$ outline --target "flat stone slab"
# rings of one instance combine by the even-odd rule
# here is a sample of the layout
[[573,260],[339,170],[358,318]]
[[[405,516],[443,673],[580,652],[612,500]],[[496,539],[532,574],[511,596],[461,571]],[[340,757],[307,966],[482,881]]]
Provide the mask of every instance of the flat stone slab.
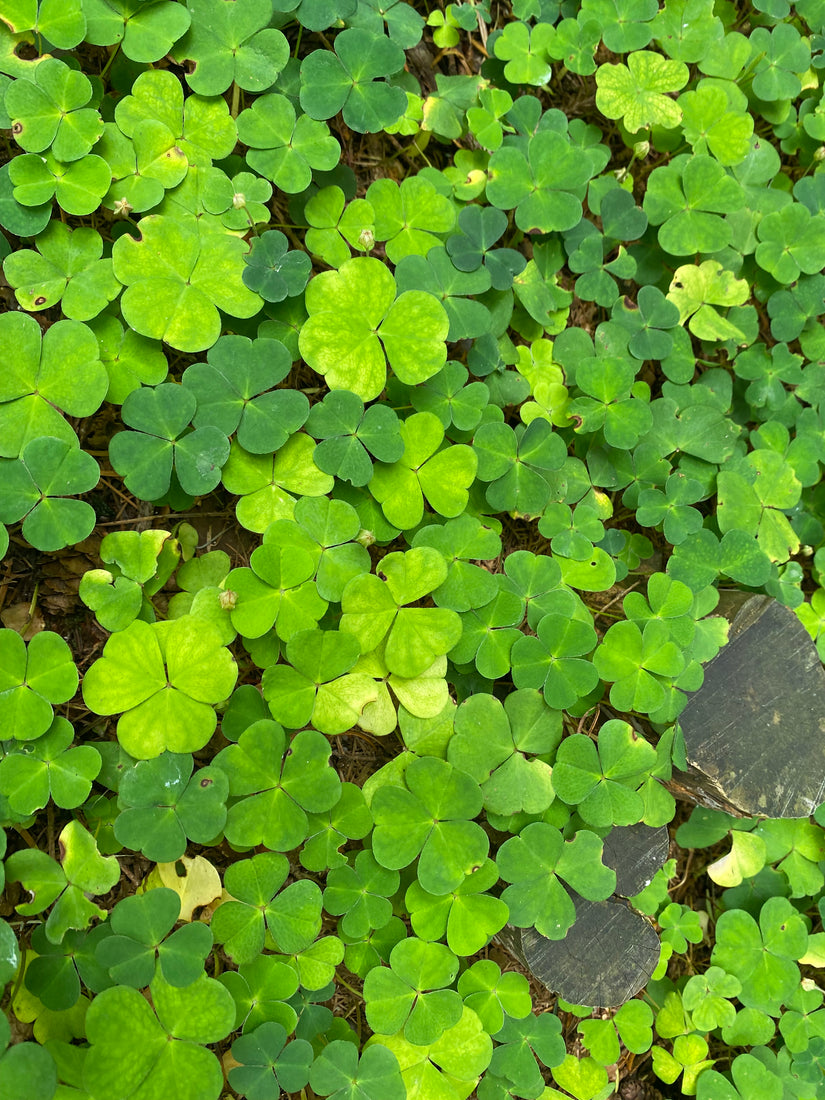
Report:
[[520,929],[509,925],[494,938],[506,948],[545,986],[571,1003],[597,1008],[617,1007],[632,997],[644,987],[658,964],[660,953],[659,937],[651,922],[631,907],[623,898],[640,893],[667,859],[670,837],[666,827],[654,828],[640,824],[614,828],[605,839],[603,862],[617,873],[617,884],[614,896],[602,902],[591,902],[570,891],[576,910],[576,919],[563,940],[549,940],[533,928]]
[[794,612],[769,597],[755,596],[744,603],[732,623],[728,642],[704,669],[704,685],[691,695],[678,720],[683,732],[688,772],[674,772],[674,787],[703,804],[738,815],[778,818],[807,818],[825,798],[825,671],[812,639]]
[[563,940],[551,941],[532,928],[518,929],[508,926],[496,937],[539,981],[571,1003],[596,1008],[616,1007],[630,999],[646,985],[658,963],[660,955],[659,936],[651,923],[622,900],[614,898],[594,903],[572,894],[576,908],[576,920]]

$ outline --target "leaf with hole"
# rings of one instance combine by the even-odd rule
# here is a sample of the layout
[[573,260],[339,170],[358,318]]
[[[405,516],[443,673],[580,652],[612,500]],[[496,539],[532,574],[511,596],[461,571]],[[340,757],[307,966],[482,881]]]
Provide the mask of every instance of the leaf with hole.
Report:
[[466,877],[463,883],[446,895],[434,895],[424,890],[418,881],[412,882],[406,891],[405,903],[414,932],[421,940],[434,941],[446,938],[447,945],[457,956],[469,956],[477,953],[503,928],[508,918],[508,908],[502,900],[486,892],[499,881],[495,861],[487,859],[479,868]]
[[340,796],[341,784],[336,772],[329,766],[330,744],[324,736],[312,730],[300,731],[288,745],[282,727],[272,720],[262,720],[254,723],[242,733],[237,743],[222,750],[215,758],[215,765],[227,774],[234,803],[230,807],[225,833],[231,843],[247,847],[263,842],[271,851],[291,851],[305,839],[309,831],[308,813],[320,813],[334,806]]
[[115,823],[115,836],[120,843],[133,851],[139,851],[155,863],[168,863],[178,859],[186,850],[188,840],[201,844],[207,844],[220,835],[226,820],[227,781],[223,773],[212,767],[200,769],[192,776],[193,760],[189,754],[166,752],[152,759],[139,761],[122,776],[118,793],[119,813]]
[[187,0],[192,22],[187,32],[174,47],[173,55],[177,61],[190,61],[193,67],[186,72],[186,80],[193,92],[203,96],[219,96],[233,84],[246,91],[259,93],[273,85],[289,59],[289,46],[282,32],[269,26],[272,16],[271,6],[264,0],[237,0],[231,3],[226,0]]
[[8,88],[5,99],[5,109],[12,121],[12,132],[17,142],[26,152],[39,153],[50,148],[56,159],[65,162],[76,161],[88,153],[102,132],[103,122],[96,109],[88,105],[93,95],[91,82],[82,72],[72,69],[56,58],[45,58],[37,67],[31,80],[18,79]]

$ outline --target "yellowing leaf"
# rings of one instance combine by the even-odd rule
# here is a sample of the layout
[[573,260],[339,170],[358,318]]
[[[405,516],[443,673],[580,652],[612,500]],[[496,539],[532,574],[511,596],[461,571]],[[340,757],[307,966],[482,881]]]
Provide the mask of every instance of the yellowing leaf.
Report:
[[222,895],[222,886],[219,874],[213,865],[201,855],[193,858],[182,856],[179,860],[169,863],[157,864],[144,881],[143,890],[166,886],[179,894],[181,901],[180,921],[192,921],[194,909],[209,905]]
[[766,862],[766,847],[762,838],[753,834],[734,830],[731,837],[732,847],[729,853],[708,866],[707,872],[713,881],[724,887],[733,887],[738,885],[745,879],[758,873]]

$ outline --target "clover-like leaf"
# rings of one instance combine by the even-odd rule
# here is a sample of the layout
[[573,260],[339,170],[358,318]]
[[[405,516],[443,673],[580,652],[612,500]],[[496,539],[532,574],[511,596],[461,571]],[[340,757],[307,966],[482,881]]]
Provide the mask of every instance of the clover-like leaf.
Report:
[[569,230],[580,221],[582,216],[581,201],[588,181],[599,168],[578,152],[568,138],[554,130],[542,130],[531,137],[525,152],[514,146],[504,146],[490,157],[487,196],[492,205],[503,210],[516,208],[515,222],[525,233],[536,230],[544,233]]
[[259,97],[238,116],[238,137],[249,149],[246,159],[250,167],[273,182],[278,188],[289,193],[297,193],[305,189],[311,181],[313,170],[327,171],[335,167],[341,154],[338,142],[331,136],[326,123],[306,114],[297,115],[292,102],[284,95],[270,93]]
[[53,706],[68,701],[76,693],[78,676],[69,647],[60,635],[47,630],[34,635],[28,647],[18,633],[10,629],[2,629],[0,635],[0,716],[5,734],[17,740],[30,742],[46,734],[52,725],[54,717]]
[[54,58],[46,58],[37,67],[31,80],[15,80],[6,93],[5,108],[12,121],[12,132],[19,145],[28,152],[38,153],[50,148],[55,158],[64,162],[78,160],[89,152],[102,131],[103,122],[97,110],[87,105],[92,98],[92,85],[83,73],[69,68],[64,62]]
[[45,925],[45,934],[50,943],[59,944],[70,929],[85,930],[94,919],[105,919],[106,911],[93,903],[90,898],[108,893],[120,879],[120,868],[115,856],[102,856],[92,835],[77,820],[71,820],[61,831],[59,838],[62,866],[38,849],[22,849],[5,860],[7,882],[22,882],[30,895],[30,900],[18,906],[18,912],[28,915],[41,912],[55,902]]
[[780,1005],[791,996],[799,981],[799,970],[795,962],[806,952],[807,934],[804,922],[788,898],[774,896],[767,899],[758,914],[758,922],[750,913],[740,909],[730,910],[720,922],[711,958],[712,963],[738,978],[742,986],[737,998],[747,1007],[757,1007],[775,1016],[779,1015]]
[[18,460],[0,459],[0,521],[12,523],[22,519],[22,534],[31,545],[43,551],[54,551],[83,540],[91,533],[96,521],[94,509],[86,501],[71,499],[93,489],[98,483],[100,470],[92,456],[66,441],[42,435],[27,442]]
[[341,1040],[334,1040],[326,1045],[310,1069],[310,1084],[315,1093],[336,1100],[402,1100],[407,1095],[396,1056],[385,1047],[378,1045],[364,1050],[359,1057],[357,1048],[351,1043]]
[[575,906],[562,880],[579,894],[592,900],[602,900],[614,892],[616,882],[615,873],[602,863],[602,840],[587,830],[579,830],[571,841],[565,841],[560,830],[544,822],[536,822],[526,826],[518,836],[511,837],[499,850],[497,860],[501,877],[510,884],[501,895],[510,910],[510,923],[523,928],[532,926],[549,939],[563,939],[575,920]]
[[519,1019],[506,1018],[503,1027],[495,1034],[496,1044],[488,1071],[491,1075],[512,1083],[519,1092],[535,1092],[543,1080],[539,1063],[554,1070],[564,1063],[565,1051],[558,1017],[548,1013],[537,1015],[531,1013]]
[[601,678],[613,684],[610,694],[611,701],[618,709],[646,713],[656,710],[665,700],[665,682],[670,678],[676,678],[685,668],[685,657],[671,637],[667,624],[652,619],[641,628],[634,622],[619,622],[610,627],[594,656],[594,663]]
[[111,181],[111,172],[106,160],[92,153],[68,163],[60,162],[50,151],[44,155],[28,154],[16,157],[8,167],[9,179],[14,184],[13,195],[17,202],[43,210],[54,196],[64,212],[77,216],[87,216],[97,209],[109,189]]
[[157,119],[148,118],[135,124],[130,137],[126,136],[114,122],[105,123],[102,137],[96,146],[96,151],[109,167],[109,185],[102,202],[105,207],[124,216],[134,211],[142,212],[157,206],[163,198],[166,190],[174,188],[185,179],[189,166],[186,155],[175,143],[175,139],[170,129]]
[[557,796],[575,807],[586,824],[599,828],[614,824],[627,826],[640,820],[644,809],[642,799],[637,791],[656,763],[656,751],[625,722],[613,719],[605,723],[599,731],[598,747],[582,734],[571,735],[559,746],[553,771],[553,781]]
[[0,338],[7,350],[4,375],[0,383],[0,455],[15,459],[29,441],[42,436],[51,436],[73,445],[78,443],[75,434],[59,410],[71,416],[89,416],[100,407],[108,385],[106,372],[99,358],[99,347],[92,331],[81,322],[66,320],[54,323],[41,338],[40,326],[34,318],[17,312],[7,312],[0,317]]
[[320,732],[332,735],[344,732],[357,723],[365,707],[377,699],[377,691],[371,679],[363,674],[350,671],[360,655],[360,648],[355,636],[339,631],[306,630],[294,634],[287,643],[286,654],[287,664],[271,666],[265,670],[262,683],[263,692],[274,718],[289,728],[300,728],[311,723]]
[[250,568],[240,568],[230,572],[224,582],[225,588],[234,594],[234,605],[231,610],[232,625],[246,637],[259,638],[274,626],[284,641],[301,631],[312,629],[321,618],[329,604],[319,596],[314,578],[318,556],[304,546],[284,546],[274,542],[257,547],[250,559]]
[[52,221],[36,241],[37,251],[18,250],[4,260],[3,270],[21,306],[29,311],[49,308],[61,300],[63,313],[72,320],[85,321],[97,315],[120,292],[120,283],[113,277],[111,259],[102,259],[103,241],[94,229],[79,228],[73,231],[60,222]]
[[73,745],[74,731],[66,719],[57,716],[45,734],[33,741],[27,741],[15,751],[10,751],[0,762],[0,790],[14,811],[26,815],[44,807],[50,798],[61,808],[74,808],[84,802],[101,767],[101,759],[97,749],[90,745]]
[[373,836],[373,853],[382,866],[392,869],[404,868],[419,856],[417,874],[423,888],[434,895],[445,894],[459,886],[466,876],[486,858],[489,842],[481,827],[471,820],[480,812],[483,797],[479,786],[474,779],[445,761],[430,757],[420,757],[411,761],[405,772],[406,787],[385,786],[378,789],[372,799],[371,808],[375,821]]
[[223,226],[234,231],[247,231],[250,227],[270,221],[270,213],[266,204],[272,197],[272,185],[250,172],[239,172],[231,179],[218,168],[206,169],[202,193],[203,206],[210,213],[219,215]]
[[269,26],[272,16],[271,8],[260,0],[189,0],[187,5],[191,15],[190,28],[173,50],[176,60],[190,60],[194,65],[185,78],[193,91],[202,96],[218,96],[234,84],[249,92],[262,92],[273,84],[288,60],[290,48],[282,32]]
[[597,90],[596,105],[603,114],[612,119],[622,119],[628,131],[633,133],[653,125],[671,129],[678,125],[682,117],[682,111],[668,94],[682,88],[688,80],[687,66],[681,62],[666,59],[651,51],[639,50],[631,53],[626,64],[600,66],[596,75]]
[[780,210],[769,213],[760,222],[758,230],[759,240],[755,255],[758,264],[772,275],[779,282],[787,285],[796,282],[801,273],[812,274],[821,271],[825,246],[825,218],[820,214],[812,216],[809,210],[800,203],[792,203]]
[[289,372],[291,362],[287,350],[279,341],[264,339],[251,341],[244,336],[222,336],[207,354],[207,363],[191,364],[184,373],[182,382],[197,398],[197,407],[192,423],[196,429],[210,425],[227,436],[236,433],[239,444],[252,454],[271,454],[283,446],[291,435],[301,427],[309,410],[309,402],[301,392],[274,388]]
[[558,609],[543,616],[536,627],[536,639],[526,636],[517,640],[511,652],[514,683],[521,688],[540,688],[548,705],[560,710],[569,708],[579,699],[589,694],[598,683],[598,673],[587,657],[596,646],[596,636],[591,622],[575,616],[572,608],[565,614],[564,607],[570,607],[570,601],[559,592]]
[[341,781],[328,763],[331,747],[325,736],[311,730],[299,732],[288,746],[282,727],[270,720],[262,720],[254,723],[242,733],[237,743],[222,750],[215,758],[215,763],[229,778],[230,794],[238,800],[230,808],[225,832],[230,842],[250,847],[263,842],[271,851],[289,851],[299,845],[308,835],[309,827],[307,813],[319,813],[331,808],[340,797]]
[[134,851],[140,851],[155,863],[172,863],[186,851],[187,839],[206,845],[220,834],[226,819],[227,780],[221,771],[211,767],[204,768],[192,775],[193,761],[189,754],[166,752],[152,759],[140,761],[123,775],[118,791],[119,813],[115,823],[115,836],[120,843]]
[[526,516],[540,515],[551,496],[551,487],[545,475],[561,468],[568,453],[561,437],[544,418],[537,418],[527,426],[519,425],[514,430],[505,424],[497,422],[482,424],[476,432],[473,441],[473,450],[478,457],[478,479],[488,483],[485,495],[490,505],[497,511],[517,512]]
[[157,977],[152,984],[155,1011],[137,990],[119,985],[97,996],[87,1015],[86,1030],[91,1049],[84,1063],[84,1085],[94,1099],[119,1091],[125,1098],[137,1097],[148,1086],[163,1091],[173,1089],[184,1100],[217,1100],[223,1085],[223,1077],[217,1057],[198,1043],[213,1043],[228,1035],[233,1023],[235,1012],[231,996],[220,984],[204,976],[182,995]]
[[451,985],[458,971],[458,960],[446,946],[422,941],[414,937],[403,940],[390,953],[389,968],[377,967],[368,973],[364,986],[365,1008],[369,1025],[376,1034],[392,1035],[403,1028],[405,1039],[418,1045],[427,1045],[436,1041],[461,1018],[462,999],[456,991],[444,988]]
[[220,333],[219,308],[234,317],[250,317],[260,309],[260,297],[244,286],[241,279],[246,245],[236,237],[202,230],[195,219],[172,218],[167,215],[151,215],[140,221],[140,241],[125,234],[115,243],[112,256],[115,275],[126,287],[122,299],[123,316],[129,325],[142,335],[163,340],[179,350],[200,351],[214,344]]
[[438,1041],[426,1046],[414,1044],[399,1033],[391,1036],[376,1035],[369,1040],[369,1046],[382,1045],[394,1052],[403,1068],[402,1077],[408,1090],[418,1087],[420,1082],[429,1091],[441,1092],[448,1086],[454,1097],[471,1090],[477,1085],[480,1076],[489,1064],[492,1052],[492,1042],[475,1013],[465,1006],[459,1021],[447,1029]]
[[552,76],[552,60],[549,50],[554,42],[555,36],[550,24],[540,23],[531,29],[526,23],[514,22],[505,26],[500,37],[495,40],[495,56],[507,62],[504,67],[505,78],[512,84],[528,84],[536,86],[548,84]]
[[724,167],[740,164],[748,154],[753,128],[753,118],[744,111],[735,110],[724,87],[701,83],[695,90],[689,90],[679,97],[678,105],[682,108],[682,130],[696,153],[710,152]]
[[219,979],[230,992],[235,1002],[238,1021],[249,1031],[268,1021],[278,1022],[291,1033],[295,1029],[298,1014],[288,1001],[298,990],[298,974],[283,958],[270,955],[260,955],[252,961],[239,967],[238,971],[226,971]]
[[302,293],[307,283],[311,269],[311,262],[306,253],[298,250],[288,250],[287,238],[278,230],[270,230],[254,240],[249,254],[245,256],[245,266],[242,277],[244,285],[260,294],[267,301],[278,302],[287,297],[294,297]]
[[335,40],[335,52],[315,50],[302,61],[300,100],[302,109],[313,119],[325,120],[342,111],[344,122],[352,129],[361,133],[374,133],[395,122],[405,112],[406,96],[403,90],[376,78],[391,76],[404,66],[404,50],[383,35],[376,35],[355,26],[339,33]]
[[651,223],[660,226],[657,239],[664,250],[673,256],[691,255],[696,252],[713,253],[725,248],[731,238],[731,225],[722,216],[738,210],[744,205],[744,192],[740,184],[713,158],[704,154],[673,158],[669,164],[652,172],[644,199],[643,208]]
[[237,140],[236,122],[230,117],[228,104],[220,97],[189,96],[184,103],[183,87],[177,76],[166,69],[147,69],[139,75],[132,86],[130,94],[120,99],[115,110],[115,119],[121,131],[129,137],[135,137],[140,124],[149,121],[162,125],[167,131],[167,149],[177,148],[184,154],[189,165],[209,165],[213,159],[221,159],[231,152]]
[[457,663],[462,664],[473,661],[479,673],[489,679],[497,679],[507,674],[511,666],[512,650],[516,641],[522,637],[521,626],[525,617],[525,601],[516,593],[509,590],[499,580],[499,590],[488,603],[461,615],[462,633],[460,639],[450,651],[450,659]]
[[364,199],[355,199],[348,203],[340,187],[330,186],[323,188],[310,198],[304,209],[304,215],[310,227],[305,234],[305,243],[308,250],[336,268],[351,257],[350,247],[363,252],[371,251],[375,241],[374,226],[375,215],[372,206]]
[[251,1100],[277,1100],[282,1090],[291,1093],[302,1091],[308,1081],[313,1057],[312,1047],[306,1040],[298,1038],[288,1042],[286,1029],[277,1021],[268,1021],[248,1032],[234,1042],[231,1049],[232,1056],[236,1063],[227,1075],[230,1084],[235,1091]]
[[313,461],[314,443],[307,435],[297,432],[273,455],[254,455],[246,451],[233,440],[229,458],[222,472],[223,485],[230,491],[240,496],[236,509],[239,522],[246,528],[262,533],[277,519],[292,517],[295,505],[293,493],[311,497],[322,496],[330,491],[334,483],[333,477],[322,471]]
[[668,299],[679,307],[681,324],[688,322],[693,334],[707,340],[720,340],[733,339],[740,343],[745,335],[728,318],[719,313],[715,306],[741,305],[747,300],[749,289],[747,281],[743,279],[736,279],[731,272],[724,270],[717,260],[705,260],[699,266],[683,265],[677,268],[669,288]]
[[149,64],[156,62],[169,53],[172,46],[188,29],[191,17],[185,6],[161,0],[99,0],[84,0],[83,10],[87,23],[86,40],[94,44],[107,46],[119,43],[126,57],[135,62]]
[[438,552],[429,547],[420,547],[403,553],[393,553],[382,559],[380,570],[383,580],[373,574],[365,574],[353,578],[344,589],[341,602],[342,610],[341,629],[356,636],[362,653],[370,653],[385,641],[384,661],[391,672],[410,679],[422,674],[436,658],[448,652],[460,637],[461,625],[456,612],[441,608],[412,608],[404,606],[420,599],[446,579],[446,565]]
[[365,409],[364,402],[356,394],[343,390],[333,390],[311,407],[305,428],[313,438],[320,440],[313,453],[313,461],[325,472],[347,481],[356,486],[366,485],[372,477],[371,454],[382,462],[391,463],[398,461],[404,452],[404,444],[397,415],[388,405],[376,403]]
[[508,918],[508,908],[501,899],[490,895],[487,891],[498,881],[498,872],[494,861],[487,859],[478,869],[473,871],[457,888],[445,895],[434,895],[424,890],[418,881],[411,883],[405,895],[405,904],[409,912],[413,930],[422,940],[433,941],[445,938],[451,951],[460,956],[468,956],[478,952],[502,929]]
[[212,935],[208,927],[201,922],[193,921],[172,932],[181,914],[181,898],[175,891],[164,887],[157,887],[143,893],[124,897],[115,907],[110,917],[111,933],[97,943],[96,959],[118,984],[140,989],[150,985],[158,967],[168,985],[180,987],[189,986],[202,975],[204,960],[212,946]]
[[125,424],[134,430],[117,433],[110,442],[110,460],[117,471],[123,473],[125,486],[142,499],[157,499],[169,490],[173,467],[182,489],[194,496],[209,492],[220,480],[221,470],[229,455],[229,440],[219,428],[208,424],[187,432],[198,402],[190,389],[170,382],[153,388],[143,387],[132,392],[125,398],[121,414]]
[[531,1011],[531,999],[526,976],[515,971],[502,972],[496,963],[488,959],[483,959],[476,962],[460,975],[457,987],[467,1006],[477,1014],[487,1032],[493,1035],[501,1029],[506,1015],[517,1020],[524,1017]]
[[490,331],[491,322],[490,313],[485,304],[469,296],[484,294],[491,286],[491,277],[487,268],[482,266],[472,272],[464,272],[455,266],[443,246],[430,247],[426,256],[412,254],[404,256],[399,262],[396,272],[399,288],[403,291],[425,290],[442,303],[447,313],[450,323],[447,339],[452,342],[478,337]]
[[448,565],[447,579],[434,591],[433,598],[438,606],[447,607],[460,612],[485,605],[495,595],[497,588],[494,577],[485,569],[471,563],[475,561],[490,561],[501,552],[501,542],[497,534],[474,517],[465,514],[440,525],[431,525],[419,529],[413,537],[412,547],[429,546],[441,551]]
[[754,93],[764,100],[772,101],[796,98],[802,88],[797,73],[804,72],[810,62],[809,44],[790,23],[781,23],[770,30],[764,27],[755,28],[751,40],[751,48],[757,59],[753,81]]
[[115,317],[105,314],[96,318],[90,326],[98,341],[101,361],[109,376],[109,385],[105,399],[114,404],[121,404],[127,395],[141,385],[156,385],[166,380],[168,369],[167,361],[158,344],[126,328]]
[[332,869],[327,876],[327,883],[324,893],[324,907],[327,912],[341,917],[339,927],[342,934],[354,940],[365,938],[371,929],[379,929],[386,926],[392,915],[392,905],[389,900],[399,887],[400,877],[397,871],[382,867],[369,850],[362,850],[356,854],[353,866],[347,865]]
[[443,447],[444,429],[435,414],[426,411],[412,414],[399,427],[405,451],[396,463],[390,464],[381,462],[374,465],[369,493],[379,502],[388,521],[402,530],[417,526],[424,514],[424,499],[438,513],[447,517],[459,516],[466,507],[469,489],[476,475],[477,461],[475,450],[462,444]]
[[455,213],[452,203],[437,191],[434,185],[420,176],[410,176],[398,184],[393,179],[385,178],[374,181],[367,190],[366,198],[374,214],[374,239],[385,243],[387,257],[396,265],[403,257],[413,255],[426,256],[431,247],[439,244],[455,224]]
[[89,708],[99,714],[122,713],[117,726],[118,738],[126,751],[138,759],[152,759],[166,750],[179,753],[195,751],[203,747],[214,731],[217,721],[213,705],[229,697],[237,679],[237,667],[230,653],[221,643],[217,628],[185,616],[171,622],[151,624],[137,620],[109,639],[100,658],[86,672],[83,684],[84,701]]
[[378,396],[385,385],[387,361],[397,377],[406,384],[414,384],[432,377],[446,362],[445,338],[450,324],[443,306],[430,295],[422,291],[408,291],[396,297],[396,283],[388,268],[379,260],[365,257],[347,260],[338,271],[324,272],[311,280],[306,292],[306,303],[309,317],[300,331],[299,344],[301,354],[312,368],[324,376],[331,389],[348,389],[366,402]]
[[64,4],[55,6],[47,0],[34,0],[34,2],[10,4],[4,12],[4,23],[16,34],[33,31],[42,36],[59,49],[64,50],[73,49],[83,40],[86,22],[84,10],[78,0],[69,0]]
[[448,745],[448,760],[475,778],[481,785],[485,807],[493,813],[507,815],[521,812],[543,813],[554,797],[551,769],[545,758],[555,750],[561,737],[560,715],[546,706],[537,691],[525,689],[510,694],[503,705],[491,695],[472,696],[461,704],[456,713],[455,732]]

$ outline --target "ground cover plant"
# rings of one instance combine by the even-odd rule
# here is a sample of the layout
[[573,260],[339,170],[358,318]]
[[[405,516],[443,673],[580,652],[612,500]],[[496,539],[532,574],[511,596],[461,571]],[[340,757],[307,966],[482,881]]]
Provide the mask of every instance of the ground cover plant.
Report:
[[[485,0],[440,4],[351,0],[0,0],[0,558],[0,1100],[218,1099],[467,1100],[696,1096],[703,1100],[814,1100],[825,1091],[825,805],[807,819],[750,819],[676,802],[669,783],[686,758],[678,717],[729,636],[719,597],[761,592],[795,612],[825,658],[825,274],[825,6],[818,0]],[[660,964],[623,1005],[570,1004],[537,983],[494,938],[509,926],[565,943],[581,905],[625,897],[605,846],[637,824],[671,829],[670,859],[628,903],[660,936]]]

